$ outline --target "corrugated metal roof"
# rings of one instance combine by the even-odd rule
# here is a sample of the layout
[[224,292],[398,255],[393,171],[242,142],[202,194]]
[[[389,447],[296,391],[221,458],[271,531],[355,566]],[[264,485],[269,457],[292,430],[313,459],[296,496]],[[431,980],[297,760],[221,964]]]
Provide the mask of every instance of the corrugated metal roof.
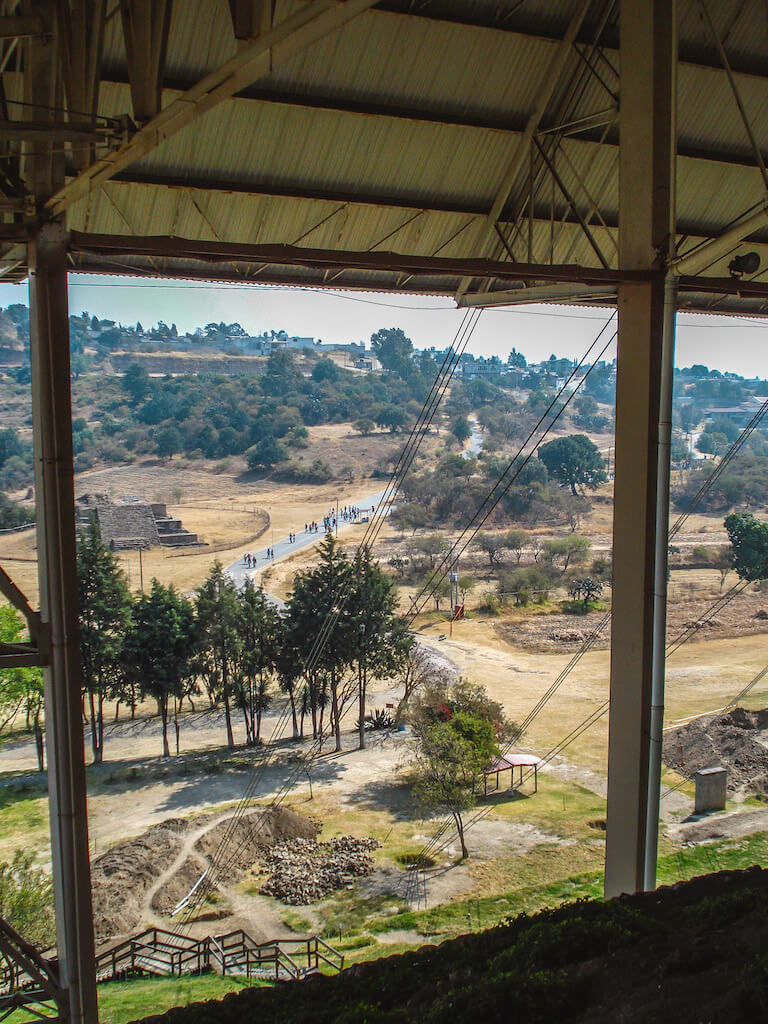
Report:
[[[127,170],[70,208],[67,222],[77,230],[123,234],[156,234],[257,244],[278,242],[350,250],[382,249],[419,255],[496,256],[505,252],[499,239],[482,228],[482,216],[492,205],[562,35],[578,2],[574,0],[424,0],[416,10],[404,0],[386,0],[277,67],[260,81],[257,95],[230,99],[159,145]],[[763,186],[732,92],[697,2],[681,0],[679,94],[678,218],[689,241],[717,233],[763,195]],[[565,191],[537,174],[533,229],[512,223],[527,212],[528,160],[521,169],[500,222],[518,258],[527,258],[531,239],[534,259],[600,265],[595,246],[615,265],[618,206],[617,124],[566,137],[553,157]],[[611,106],[617,87],[617,4],[611,5],[602,53],[592,54],[598,74],[588,72],[589,42],[605,4],[593,0],[579,35],[582,58],[572,51],[542,125],[594,114]],[[167,82],[193,83],[237,52],[226,0],[174,4],[166,66]],[[713,16],[734,65],[738,91],[761,145],[768,151],[768,120],[764,116],[767,80],[757,75],[768,35],[768,23],[754,2],[735,7],[726,0],[709,0]],[[116,13],[107,24],[99,114],[112,117],[132,112],[120,15]],[[301,9],[297,0],[276,0],[275,23]],[[9,100],[21,100],[20,75],[6,72],[4,83]],[[357,271],[346,273],[352,284],[383,280]],[[311,272],[289,267],[285,280],[314,279]],[[594,247],[576,222],[588,218]],[[162,103],[169,104],[180,92],[166,88]]]

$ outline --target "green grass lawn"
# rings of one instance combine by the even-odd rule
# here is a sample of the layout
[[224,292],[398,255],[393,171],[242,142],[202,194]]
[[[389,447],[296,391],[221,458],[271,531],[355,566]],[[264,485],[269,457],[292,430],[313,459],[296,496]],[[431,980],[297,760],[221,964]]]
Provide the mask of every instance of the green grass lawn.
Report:
[[[210,999],[219,999],[229,993],[248,987],[246,982],[238,977],[208,974],[200,976],[187,976],[179,978],[144,978],[121,982],[108,982],[98,986],[99,1019],[101,1024],[125,1024],[151,1015],[160,1014],[172,1008]],[[36,1019],[24,1010],[18,1010],[8,1018],[8,1024],[26,1024]]]
[[0,860],[10,859],[17,848],[22,847],[27,850],[37,850],[48,847],[49,842],[48,796],[36,790],[30,793],[6,789],[1,789],[0,794]]

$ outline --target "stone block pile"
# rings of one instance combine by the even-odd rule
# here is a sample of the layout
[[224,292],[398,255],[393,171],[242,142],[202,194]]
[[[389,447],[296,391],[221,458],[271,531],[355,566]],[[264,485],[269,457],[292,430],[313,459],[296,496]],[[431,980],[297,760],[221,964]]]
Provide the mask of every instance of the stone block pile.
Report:
[[272,896],[290,905],[308,905],[349,884],[356,878],[368,875],[373,871],[374,863],[371,851],[381,846],[376,839],[341,836],[326,842],[302,838],[296,838],[275,844],[264,857],[270,877],[260,890],[263,894]]

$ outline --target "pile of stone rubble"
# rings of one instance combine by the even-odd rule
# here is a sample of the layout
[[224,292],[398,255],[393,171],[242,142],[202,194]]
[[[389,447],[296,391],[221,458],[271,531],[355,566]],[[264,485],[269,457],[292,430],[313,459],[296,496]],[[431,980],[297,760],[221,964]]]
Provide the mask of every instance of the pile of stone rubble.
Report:
[[270,876],[260,891],[290,905],[307,905],[350,883],[354,878],[370,874],[375,866],[371,852],[380,846],[376,839],[341,836],[324,843],[312,839],[296,838],[275,844],[264,857]]

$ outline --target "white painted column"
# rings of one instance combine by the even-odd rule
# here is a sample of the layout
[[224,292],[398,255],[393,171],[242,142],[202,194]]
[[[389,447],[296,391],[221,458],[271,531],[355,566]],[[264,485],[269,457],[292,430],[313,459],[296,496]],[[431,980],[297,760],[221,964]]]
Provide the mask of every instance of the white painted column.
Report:
[[621,0],[621,50],[619,244],[621,269],[648,271],[649,281],[620,285],[618,299],[619,313],[613,563],[613,593],[605,892],[607,897],[654,887],[658,831],[659,727],[663,713],[669,452],[670,380],[674,339],[674,316],[668,313],[675,294],[665,285],[665,265],[674,245],[674,198],[676,15],[674,0]]

